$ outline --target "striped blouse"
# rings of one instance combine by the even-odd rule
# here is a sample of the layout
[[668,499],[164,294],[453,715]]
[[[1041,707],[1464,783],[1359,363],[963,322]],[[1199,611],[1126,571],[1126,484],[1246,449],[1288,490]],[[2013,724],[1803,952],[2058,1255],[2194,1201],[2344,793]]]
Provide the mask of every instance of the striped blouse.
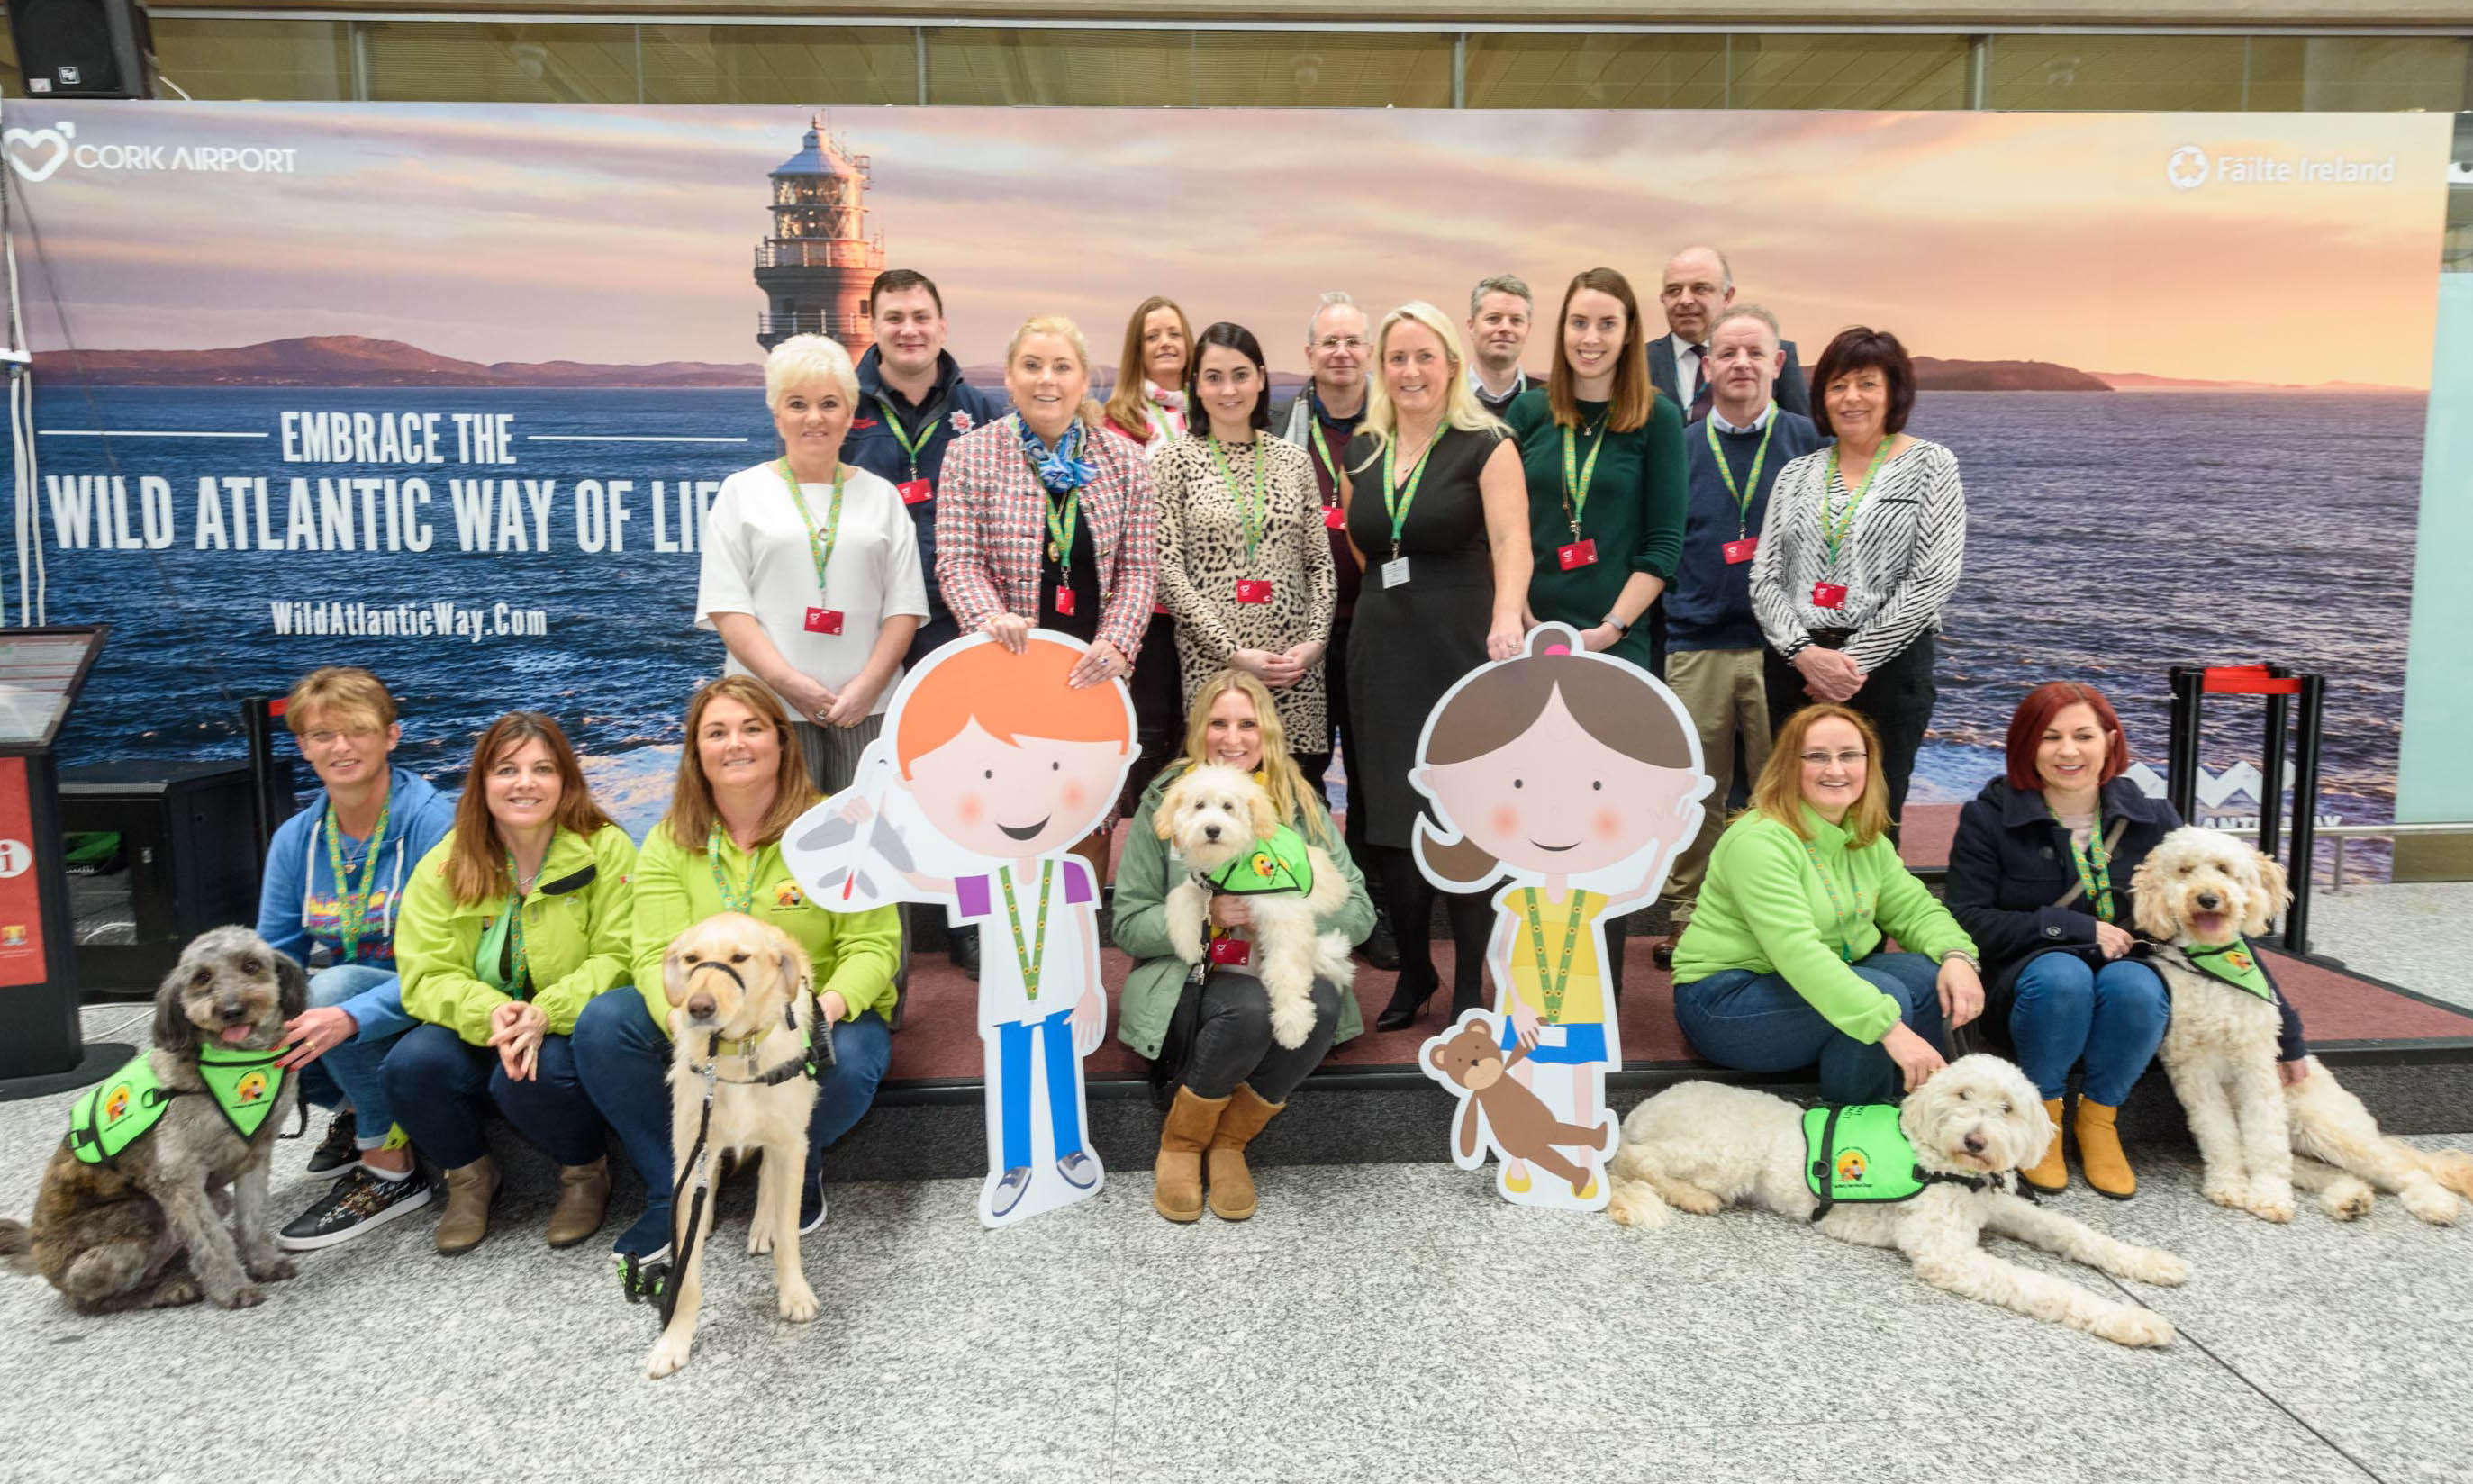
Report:
[[[1849,492],[1843,479],[1829,483],[1827,448],[1795,459],[1779,471],[1749,579],[1755,613],[1769,647],[1789,658],[1811,644],[1813,630],[1853,631],[1843,649],[1866,674],[1898,656],[1920,634],[1938,630],[1941,610],[1959,581],[1968,517],[1957,460],[1947,447],[1919,438],[1883,466],[1860,508],[1834,567],[1823,539],[1821,511],[1825,483],[1833,509],[1841,508]],[[1811,601],[1815,583],[1825,580],[1847,587],[1841,608],[1821,608]]]

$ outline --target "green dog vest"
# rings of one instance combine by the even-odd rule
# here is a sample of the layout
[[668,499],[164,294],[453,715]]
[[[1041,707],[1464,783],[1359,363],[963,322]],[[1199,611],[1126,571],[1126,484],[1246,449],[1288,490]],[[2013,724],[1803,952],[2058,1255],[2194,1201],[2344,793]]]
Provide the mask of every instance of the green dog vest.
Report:
[[1231,860],[1208,878],[1222,892],[1234,895],[1260,895],[1291,892],[1302,894],[1311,891],[1314,877],[1305,840],[1292,826],[1281,826],[1266,839],[1257,841],[1251,850]]
[[1894,1103],[1807,1109],[1802,1121],[1807,1152],[1807,1182],[1811,1192],[1822,1202],[1822,1211],[1837,1202],[1891,1203],[1911,1199],[1922,1192],[1928,1183],[1898,1122],[1900,1108]]
[[2276,993],[2245,939],[2236,938],[2232,943],[2219,948],[2186,947],[2180,950],[2194,968],[2270,1002],[2274,1001]]
[[[78,1160],[92,1164],[107,1163],[155,1126],[172,1099],[184,1093],[163,1089],[146,1053],[142,1053],[81,1096],[72,1109],[69,1143]],[[279,1051],[228,1052],[213,1046],[200,1047],[198,1069],[215,1105],[242,1138],[252,1137],[276,1107],[285,1073],[273,1065]]]

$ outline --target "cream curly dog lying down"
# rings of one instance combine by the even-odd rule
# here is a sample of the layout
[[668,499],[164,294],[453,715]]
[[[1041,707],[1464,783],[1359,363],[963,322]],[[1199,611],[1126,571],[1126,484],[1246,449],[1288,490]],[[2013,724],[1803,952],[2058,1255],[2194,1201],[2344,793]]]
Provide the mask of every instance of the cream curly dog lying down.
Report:
[[[2079,1285],[2002,1260],[1980,1249],[1983,1232],[2006,1235],[2124,1278],[2168,1286],[2184,1281],[2188,1266],[2171,1253],[2125,1244],[2011,1193],[2015,1170],[2041,1159],[2052,1131],[2035,1089],[2015,1066],[1993,1056],[1970,1055],[1951,1064],[1905,1100],[1898,1119],[1922,1171],[1966,1183],[1934,1183],[1903,1203],[1837,1204],[1817,1224],[1824,1233],[1854,1244],[1897,1248],[1926,1281],[1950,1292],[2076,1328],[2125,1345],[2163,1345],[2174,1337],[2172,1325],[2152,1310],[2097,1295]],[[1665,1223],[1669,1206],[1712,1214],[1730,1203],[1755,1204],[1807,1221],[1819,1204],[1807,1184],[1803,1109],[1772,1095],[1717,1084],[1687,1083],[1661,1092],[1630,1113],[1613,1160],[1610,1214],[1622,1224],[1650,1228]]]

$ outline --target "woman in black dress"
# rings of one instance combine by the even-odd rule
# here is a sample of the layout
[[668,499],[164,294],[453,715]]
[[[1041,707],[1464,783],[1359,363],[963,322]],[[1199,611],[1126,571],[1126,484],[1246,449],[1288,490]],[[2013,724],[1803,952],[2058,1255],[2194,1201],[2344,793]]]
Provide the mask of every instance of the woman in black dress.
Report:
[[[1348,644],[1354,754],[1346,758],[1351,811],[1367,810],[1368,873],[1381,873],[1403,956],[1396,991],[1377,1028],[1397,1029],[1411,1023],[1439,982],[1429,945],[1435,888],[1421,874],[1409,849],[1423,801],[1408,782],[1419,736],[1428,714],[1448,688],[1477,664],[1517,655],[1524,635],[1523,608],[1532,567],[1525,483],[1516,448],[1473,394],[1451,320],[1430,305],[1414,301],[1388,314],[1379,330],[1367,418],[1345,456],[1350,472],[1349,537],[1365,574]],[[1495,912],[1484,894],[1443,894],[1457,949],[1452,1013],[1481,1004],[1483,962]]]

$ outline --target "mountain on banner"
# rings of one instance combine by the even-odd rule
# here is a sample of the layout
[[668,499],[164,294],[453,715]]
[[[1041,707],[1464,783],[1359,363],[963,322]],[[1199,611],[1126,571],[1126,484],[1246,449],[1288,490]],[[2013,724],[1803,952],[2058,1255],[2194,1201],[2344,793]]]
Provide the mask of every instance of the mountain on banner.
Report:
[[37,352],[34,359],[36,375],[57,384],[136,386],[293,386],[336,387],[421,386],[619,388],[697,387],[761,387],[762,365],[672,361],[646,365],[608,365],[564,361],[484,364],[441,356],[401,342],[357,336],[320,336],[276,340],[239,347],[195,350],[99,350]]

